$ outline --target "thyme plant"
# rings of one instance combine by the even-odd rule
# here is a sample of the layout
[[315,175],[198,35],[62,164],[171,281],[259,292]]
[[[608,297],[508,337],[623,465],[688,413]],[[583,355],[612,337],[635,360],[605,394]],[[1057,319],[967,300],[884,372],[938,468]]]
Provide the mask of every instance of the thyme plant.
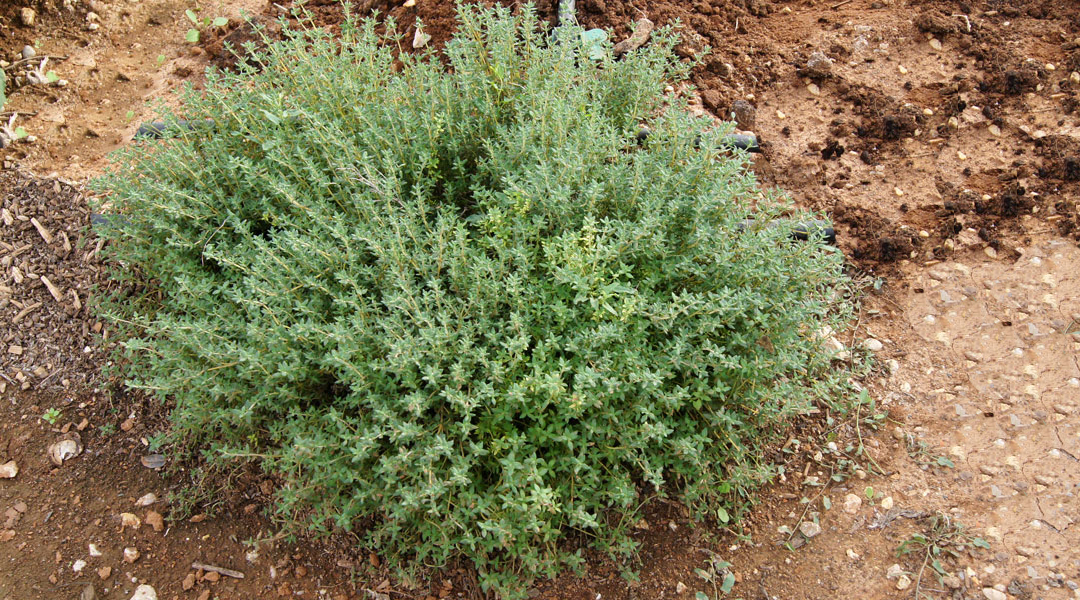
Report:
[[[257,459],[284,482],[278,494],[280,515],[322,531],[357,528],[375,551],[403,569],[463,558],[473,561],[485,588],[516,598],[534,578],[581,566],[584,543],[616,557],[633,554],[628,526],[649,496],[675,496],[702,518],[738,507],[774,470],[763,457],[788,418],[841,395],[845,373],[833,370],[816,332],[846,319],[841,255],[817,241],[792,243],[789,226],[756,226],[794,213],[779,197],[758,190],[744,155],[716,150],[728,128],[691,115],[682,97],[664,88],[686,77],[688,66],[671,58],[675,37],[667,30],[621,60],[593,60],[579,34],[549,37],[532,9],[460,8],[458,32],[441,55],[401,53],[397,31],[349,17],[338,38],[318,29],[288,31],[236,73],[210,73],[205,90],[186,92],[183,117],[209,123],[121,153],[116,169],[96,183],[117,216],[101,227],[118,277],[134,292],[113,298],[101,309],[123,333],[122,364],[131,386],[148,390],[173,406],[171,440],[215,460]],[[653,131],[646,141],[635,136],[643,123]]]

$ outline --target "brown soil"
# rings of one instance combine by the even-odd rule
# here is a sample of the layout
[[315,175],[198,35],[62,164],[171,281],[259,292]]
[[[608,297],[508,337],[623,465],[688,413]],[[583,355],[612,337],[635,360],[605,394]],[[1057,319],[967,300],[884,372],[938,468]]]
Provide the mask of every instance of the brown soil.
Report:
[[[990,598],[996,588],[1010,598],[1070,598],[1080,578],[1079,504],[1080,316],[1080,223],[1076,203],[1080,181],[1080,6],[1074,3],[863,0],[836,2],[745,0],[660,1],[579,0],[579,18],[585,26],[612,28],[616,42],[644,15],[660,26],[681,21],[683,57],[705,57],[691,78],[703,110],[753,129],[764,146],[753,167],[761,182],[832,218],[853,274],[875,284],[855,327],[839,340],[859,356],[868,337],[880,341],[879,369],[862,384],[890,419],[874,431],[865,420],[821,414],[795,426],[776,456],[786,474],[765,492],[737,530],[694,526],[678,505],[654,502],[640,526],[640,582],[626,583],[617,566],[592,556],[585,576],[538,584],[534,597],[569,599],[693,598],[697,592],[721,596],[698,572],[714,557],[729,562],[737,579],[732,598]],[[137,581],[152,584],[162,598],[340,597],[373,598],[480,597],[468,569],[452,569],[411,585],[386,577],[375,553],[351,547],[348,540],[289,542],[263,514],[274,482],[244,469],[223,485],[229,492],[194,518],[178,519],[186,505],[166,498],[199,477],[180,464],[158,471],[142,465],[164,423],[164,408],[138,394],[119,391],[101,374],[109,335],[86,308],[95,285],[106,285],[80,184],[107,164],[107,153],[127,143],[138,124],[152,117],[147,100],[176,101],[172,91],[185,80],[197,86],[208,61],[232,69],[236,60],[225,48],[256,39],[235,17],[246,9],[271,27],[282,10],[261,0],[227,0],[202,9],[234,19],[223,31],[206,31],[200,47],[183,43],[188,0],[70,0],[40,0],[34,27],[21,25],[18,3],[0,5],[0,57],[8,61],[29,42],[44,56],[68,86],[18,86],[5,109],[33,113],[16,121],[38,139],[1,150],[5,172],[0,173],[1,226],[0,466],[13,459],[19,475],[0,481],[0,599],[76,598],[91,584],[99,598],[129,598]],[[943,580],[916,553],[897,557],[900,542],[930,528],[929,516],[941,513],[991,545],[942,558]],[[407,41],[419,16],[437,49],[454,31],[451,1],[380,2],[364,7],[394,17]],[[47,446],[75,430],[86,450],[57,467],[46,456]],[[305,5],[319,25],[333,25],[342,17],[336,1],[313,0]],[[193,560],[242,571],[242,581],[190,569]],[[143,526],[122,528],[122,512],[138,515]],[[540,15],[554,23],[554,2],[539,3]],[[821,525],[811,538],[797,531],[806,521]],[[152,491],[160,500],[138,508],[134,501]],[[133,564],[122,560],[125,546],[141,552]],[[886,575],[895,563],[910,583]],[[151,511],[167,518],[158,532]]]

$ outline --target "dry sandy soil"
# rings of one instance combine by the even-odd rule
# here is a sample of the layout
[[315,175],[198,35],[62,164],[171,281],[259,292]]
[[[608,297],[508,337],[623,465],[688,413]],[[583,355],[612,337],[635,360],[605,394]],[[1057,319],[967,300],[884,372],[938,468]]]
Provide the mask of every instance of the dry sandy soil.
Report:
[[[1080,7],[1074,3],[1027,0],[668,1],[578,0],[579,18],[586,26],[612,28],[618,41],[638,18],[684,25],[683,57],[714,48],[692,77],[702,109],[757,133],[764,149],[753,166],[761,181],[832,217],[852,273],[873,284],[855,328],[839,336],[853,355],[873,351],[879,368],[862,383],[889,419],[870,429],[870,406],[837,423],[822,414],[796,425],[776,457],[787,469],[738,528],[693,527],[676,504],[656,504],[641,525],[640,582],[627,583],[612,564],[592,559],[586,576],[539,584],[533,597],[584,600],[720,597],[717,587],[695,572],[723,559],[737,580],[729,597],[750,599],[841,598],[1080,598],[1080,489],[1080,253],[1076,201],[1080,183]],[[0,58],[11,64],[28,43],[67,84],[14,86],[6,108],[34,138],[0,150],[0,577],[0,600],[130,598],[139,584],[150,584],[161,598],[481,598],[468,569],[451,569],[411,584],[386,577],[377,555],[340,539],[323,541],[284,539],[266,513],[275,482],[256,472],[237,472],[227,495],[183,518],[169,498],[198,476],[180,466],[166,475],[153,441],[167,424],[158,403],[114,388],[106,377],[108,333],[87,308],[90,296],[107,288],[82,186],[153,112],[147,101],[170,102],[182,82],[198,85],[207,63],[230,64],[221,40],[243,41],[239,11],[276,18],[283,8],[260,0],[203,2],[201,14],[230,17],[234,22],[195,45],[184,43],[185,10],[198,8],[193,0],[27,0],[0,4]],[[370,6],[409,24],[420,16],[438,46],[453,30],[452,6],[443,0],[379,1]],[[322,25],[341,19],[336,2],[313,0],[307,4]],[[48,457],[50,445],[62,440],[82,451],[56,467]],[[916,534],[943,551],[929,560],[923,547],[897,553]],[[243,579],[193,566],[193,562],[239,571]],[[26,63],[8,66],[9,79],[25,75]],[[24,21],[22,8],[34,9],[33,24]],[[548,0],[538,10],[554,19]]]

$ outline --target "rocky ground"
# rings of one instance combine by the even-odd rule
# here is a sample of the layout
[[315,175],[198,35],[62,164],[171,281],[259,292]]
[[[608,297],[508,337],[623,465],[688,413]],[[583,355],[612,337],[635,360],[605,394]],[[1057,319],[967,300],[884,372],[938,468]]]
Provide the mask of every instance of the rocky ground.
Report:
[[[739,527],[711,529],[691,524],[677,505],[658,503],[640,525],[640,581],[627,583],[612,564],[592,559],[585,578],[566,577],[536,586],[535,598],[724,598],[725,575],[733,575],[732,598],[1079,598],[1080,445],[1080,276],[1076,201],[1080,178],[1077,95],[1080,85],[1080,8],[1072,3],[860,0],[836,1],[703,0],[696,2],[580,0],[579,17],[588,27],[611,27],[616,41],[629,36],[629,24],[645,16],[658,25],[681,21],[685,39],[678,52],[689,59],[713,48],[692,76],[701,109],[758,134],[763,150],[754,167],[761,181],[832,217],[852,273],[870,289],[856,326],[836,335],[854,360],[871,352],[878,367],[864,382],[869,401],[846,419],[823,414],[796,425],[776,457],[787,470]],[[21,137],[0,151],[0,507],[0,600],[47,598],[378,598],[481,597],[467,569],[449,569],[424,582],[389,578],[377,556],[342,539],[324,541],[284,539],[265,511],[275,483],[256,471],[239,471],[216,503],[191,506],[181,491],[201,473],[160,453],[155,441],[165,426],[163,406],[123,390],[102,374],[109,333],[86,307],[109,287],[88,222],[84,185],[153,113],[146,101],[173,102],[176,85],[198,84],[205,65],[233,63],[223,44],[251,38],[237,18],[243,9],[269,22],[290,6],[254,0],[227,0],[211,5],[185,0],[31,0],[0,5],[0,58],[10,81],[3,122]],[[419,16],[437,48],[452,32],[451,3],[434,0],[362,3],[409,25]],[[188,9],[202,16],[231,18],[228,25],[203,27],[198,44],[185,42]],[[331,26],[341,18],[336,2],[307,2],[318,24]],[[553,19],[554,4],[541,2],[537,10]]]

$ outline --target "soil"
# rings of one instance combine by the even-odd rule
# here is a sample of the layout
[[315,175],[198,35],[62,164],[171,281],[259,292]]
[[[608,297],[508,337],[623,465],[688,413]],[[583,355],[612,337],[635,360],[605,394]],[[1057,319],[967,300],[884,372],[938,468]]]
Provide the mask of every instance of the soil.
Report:
[[[731,598],[1079,598],[1080,440],[1080,245],[1077,199],[1080,188],[1080,4],[1034,0],[668,1],[579,0],[578,19],[587,27],[611,28],[615,42],[629,36],[631,23],[646,16],[658,25],[681,24],[680,56],[702,60],[686,89],[703,112],[737,121],[758,136],[763,150],[753,165],[760,182],[833,219],[852,274],[870,289],[855,327],[839,336],[854,360],[872,351],[878,368],[861,383],[875,403],[844,419],[822,413],[796,424],[775,456],[786,474],[766,489],[738,527],[692,524],[677,504],[654,502],[639,525],[639,581],[626,582],[616,564],[590,556],[586,575],[537,584],[533,597],[562,599],[717,598],[724,571],[736,577]],[[204,31],[199,45],[184,43],[190,0],[31,0],[0,5],[0,58],[10,62],[29,43],[67,85],[10,85],[7,109],[33,137],[0,150],[0,259],[3,269],[0,284],[0,467],[13,460],[19,473],[0,482],[0,600],[92,597],[129,599],[137,583],[150,583],[162,598],[250,598],[255,596],[350,598],[483,597],[466,568],[448,569],[426,581],[406,582],[387,576],[375,552],[353,547],[348,539],[283,539],[268,509],[274,481],[249,468],[218,484],[229,492],[191,510],[180,491],[200,477],[195,464],[154,463],[167,408],[116,385],[106,375],[108,332],[86,307],[110,286],[91,234],[85,184],[153,113],[148,101],[174,103],[177,85],[200,85],[207,64],[233,69],[238,59],[225,49],[257,38],[237,17],[246,10],[269,27],[293,5],[255,0],[227,0],[201,6],[200,14],[230,17],[229,26]],[[444,0],[380,1],[358,6],[392,16],[408,41],[418,17],[438,49],[454,31],[453,3]],[[897,554],[904,540],[933,533],[935,514],[949,519],[939,575],[924,553]],[[317,25],[333,27],[342,17],[336,1],[312,0],[305,5]],[[57,466],[47,457],[49,445],[78,433],[82,452]],[[243,572],[243,580],[192,567],[193,561]],[[948,551],[964,535],[986,540],[988,546]],[[555,5],[548,0],[537,5],[538,14],[554,24]],[[702,577],[715,559],[729,563],[711,582]],[[34,26],[22,24],[22,7],[36,10]],[[882,412],[889,415],[874,428],[866,417]],[[136,548],[140,557],[126,563],[123,549]],[[155,503],[136,506],[150,492]]]

